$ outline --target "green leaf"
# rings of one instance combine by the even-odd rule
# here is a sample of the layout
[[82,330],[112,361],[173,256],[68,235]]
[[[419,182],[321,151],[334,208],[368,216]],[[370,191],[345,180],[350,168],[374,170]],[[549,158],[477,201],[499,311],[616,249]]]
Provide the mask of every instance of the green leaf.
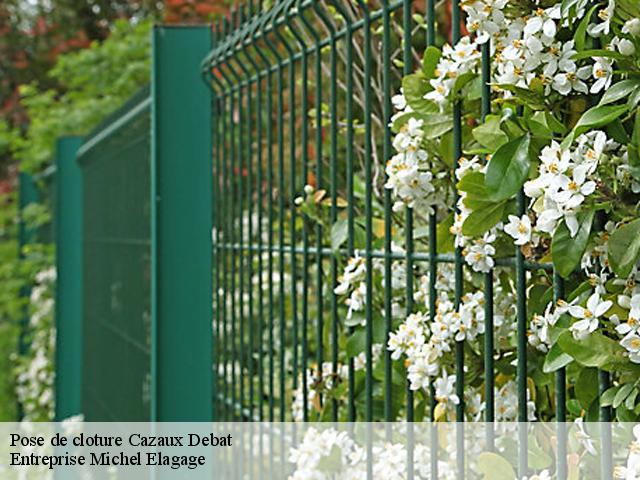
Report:
[[366,335],[364,329],[360,328],[352,333],[347,340],[346,350],[348,357],[354,357],[364,351],[366,347]]
[[543,373],[551,373],[556,371],[564,367],[573,361],[573,357],[572,357],[563,351],[558,343],[555,343],[550,349],[546,356],[543,367]]
[[457,189],[466,193],[470,196],[486,199],[487,195],[487,192],[485,184],[485,175],[478,171],[473,171],[465,174],[457,185]]
[[425,51],[423,56],[422,65],[422,71],[426,78],[429,80],[435,77],[435,71],[440,60],[441,56],[441,50],[433,46],[429,46]]
[[520,101],[535,110],[543,110],[546,108],[545,104],[544,97],[529,89],[527,89],[510,84],[498,84],[497,87],[503,90],[509,91],[515,94],[515,99]]
[[618,276],[624,278],[628,277],[640,254],[640,219],[637,219],[616,229],[610,237],[608,245],[609,247],[609,261],[612,269]]
[[583,408],[587,409],[592,402],[598,397],[598,371],[594,368],[583,368],[580,372],[574,388],[574,391]]
[[633,410],[635,407],[635,402],[637,397],[640,392],[637,388],[634,388],[626,399],[624,405],[626,409]]
[[451,213],[442,221],[438,222],[436,231],[437,245],[437,251],[443,253],[450,253],[454,251],[454,236],[451,232],[450,229],[453,224],[453,213]]
[[600,399],[600,405],[603,406],[611,406],[617,393],[620,388],[620,386],[615,386],[608,389],[604,392],[603,393]]
[[598,105],[604,105],[617,102],[622,99],[629,97],[640,85],[640,81],[637,79],[627,79],[629,80],[624,80],[613,85],[605,92]]
[[610,369],[613,364],[624,361],[624,349],[615,341],[607,337],[596,331],[590,334],[585,338],[580,340],[576,340],[570,331],[566,330],[558,338],[557,342],[564,352],[572,356],[576,361],[584,366],[601,368],[606,367]]
[[474,237],[480,236],[497,224],[502,219],[506,203],[507,202],[489,202],[483,207],[473,211],[464,222],[462,226],[462,233],[467,236]]
[[536,470],[540,470],[545,469],[551,466],[553,462],[552,457],[540,447],[537,439],[534,434],[529,435],[528,448],[528,465],[530,469]]
[[492,157],[487,167],[485,182],[490,199],[496,201],[508,199],[518,192],[528,177],[530,166],[529,148],[530,144],[530,138],[528,134],[509,142],[499,148]]
[[577,51],[583,51],[585,47],[587,29],[594,12],[599,6],[596,4],[590,8],[579,24],[574,35],[575,46]]
[[605,57],[614,59],[619,60],[624,60],[628,58],[621,54],[617,52],[612,50],[598,49],[588,50],[580,51],[572,56],[572,60],[576,60],[589,59],[599,57]]
[[485,480],[514,480],[516,477],[515,471],[509,462],[503,457],[495,453],[489,452],[483,452],[478,456],[477,467],[479,471],[483,474]]
[[557,227],[552,239],[551,249],[553,265],[562,277],[567,278],[579,265],[587,246],[595,213],[594,211],[589,211],[578,216],[579,228],[574,238],[572,238],[569,230],[564,220]]
[[332,225],[331,232],[331,247],[334,252],[338,250],[348,238],[348,223],[347,219],[341,219],[336,222]]
[[437,109],[433,103],[423,97],[423,96],[433,89],[425,77],[419,73],[415,73],[406,76],[403,78],[402,83],[403,93],[408,104],[415,111],[421,113],[426,113],[435,111]]
[[581,117],[572,131],[576,137],[589,130],[601,127],[608,124],[628,111],[628,105],[598,105],[587,110]]
[[459,95],[459,94],[465,86],[471,82],[476,78],[477,78],[477,74],[471,72],[467,72],[456,77],[453,87],[449,95],[453,98]]
[[509,138],[505,132],[501,130],[501,118],[496,115],[491,115],[486,118],[485,122],[472,130],[472,135],[478,143],[494,152],[501,146],[508,142]]
[[411,117],[418,120],[423,120],[424,124],[424,139],[434,139],[442,136],[453,128],[453,123],[450,116],[437,113],[424,113],[410,112],[401,115],[396,118],[392,126],[392,130],[395,132],[399,132],[404,124],[406,124]]
[[622,403],[629,395],[634,386],[633,382],[622,385],[618,391],[615,396],[612,404],[613,408],[618,408]]
[[576,6],[579,2],[581,0],[562,0],[561,7],[561,18],[565,18],[569,17],[571,9]]

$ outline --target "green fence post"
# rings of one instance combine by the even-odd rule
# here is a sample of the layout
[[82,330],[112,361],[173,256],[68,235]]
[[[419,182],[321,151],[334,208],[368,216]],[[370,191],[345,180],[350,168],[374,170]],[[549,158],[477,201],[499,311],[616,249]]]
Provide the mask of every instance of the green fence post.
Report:
[[151,248],[152,254],[152,378],[154,382],[152,400],[152,421],[211,421],[213,415],[212,326],[212,190],[211,93],[201,77],[200,62],[211,49],[212,32],[209,26],[156,26],[153,33],[151,202],[152,210]]
[[76,154],[83,141],[80,137],[63,137],[58,140],[56,152],[56,192],[54,224],[54,231],[56,246],[56,262],[57,278],[55,300],[56,343],[55,364],[56,376],[55,385],[55,420],[59,421],[81,413],[82,343],[82,187],[80,168],[76,161]]

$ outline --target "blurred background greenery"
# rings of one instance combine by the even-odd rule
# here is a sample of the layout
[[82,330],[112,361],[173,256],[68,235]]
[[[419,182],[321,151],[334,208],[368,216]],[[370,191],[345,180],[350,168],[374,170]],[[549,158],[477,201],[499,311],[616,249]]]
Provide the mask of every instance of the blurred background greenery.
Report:
[[[48,230],[50,215],[48,202],[32,204],[20,214],[18,210],[18,172],[26,172],[35,178],[39,190],[46,191],[46,173],[51,165],[56,140],[59,136],[86,134],[149,80],[150,46],[150,28],[153,23],[206,23],[229,13],[230,0],[3,0],[0,4],[0,422],[18,419],[45,420],[51,418],[53,406],[52,384],[53,322],[51,317],[54,253],[50,234],[37,234]],[[32,243],[21,249],[18,244],[21,217],[26,229],[36,232]]]

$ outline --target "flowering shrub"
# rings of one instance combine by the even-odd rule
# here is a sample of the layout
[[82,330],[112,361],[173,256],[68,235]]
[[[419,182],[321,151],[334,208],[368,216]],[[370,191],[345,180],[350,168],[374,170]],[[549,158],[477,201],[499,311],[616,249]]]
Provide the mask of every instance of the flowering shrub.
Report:
[[53,296],[56,272],[53,267],[36,274],[35,283],[31,291],[29,308],[30,314],[27,336],[30,341],[28,350],[26,354],[17,358],[17,365],[15,370],[17,382],[16,390],[18,399],[24,408],[24,421],[52,421],[54,416],[54,398],[53,391],[54,375],[53,360],[55,345],[55,330],[53,320],[53,311],[54,303]]
[[[398,111],[392,119],[397,153],[386,168],[396,208],[428,207],[443,215],[447,198],[457,193],[457,207],[450,230],[467,266],[463,302],[454,310],[450,291],[438,289],[436,322],[429,325],[422,313],[408,317],[388,342],[395,358],[406,358],[411,389],[424,392],[432,378],[437,386],[450,383],[453,362],[448,354],[454,342],[463,341],[478,352],[477,337],[484,333],[483,294],[475,289],[477,274],[496,270],[501,280],[497,296],[511,297],[505,304],[513,306],[514,284],[509,271],[496,267],[496,259],[512,256],[515,245],[529,262],[550,263],[566,282],[566,298],[553,303],[551,280],[545,272],[532,271],[527,274],[530,357],[536,386],[530,385],[530,417],[535,419],[536,399],[543,389],[550,389],[548,373],[568,366],[574,397],[568,404],[576,417],[594,407],[595,384],[582,389],[598,368],[616,373],[614,386],[604,395],[601,404],[615,406],[620,419],[637,419],[636,381],[640,360],[639,322],[640,291],[636,286],[640,248],[636,204],[640,190],[637,107],[640,96],[636,48],[639,44],[640,28],[637,4],[622,1],[592,2],[577,0],[558,3],[538,2],[534,9],[525,2],[508,2],[504,0],[479,0],[463,2],[469,34],[454,46],[427,49],[421,71],[405,77],[401,94],[393,101]],[[460,102],[463,116],[463,154],[448,189],[431,181],[447,176],[447,159],[441,155],[452,122],[433,128],[440,116],[450,117],[454,104]],[[513,308],[497,315],[494,322],[499,341],[497,364],[507,366],[515,344],[514,316]],[[489,49],[492,114],[480,118],[481,46]],[[457,402],[446,387],[436,399],[442,406]],[[553,417],[552,404],[541,415]],[[525,214],[518,202],[529,207]]]
[[[386,184],[396,213],[408,208],[418,212],[415,230],[426,228],[426,216],[432,214],[438,223],[438,254],[460,251],[465,265],[462,275],[463,294],[458,306],[455,301],[456,274],[451,264],[439,263],[434,319],[430,322],[429,279],[421,265],[415,265],[414,311],[407,312],[404,298],[407,270],[404,260],[392,261],[393,330],[386,344],[397,371],[415,394],[420,419],[432,394],[436,398],[436,420],[455,420],[455,406],[464,400],[467,418],[481,420],[484,406],[483,342],[486,316],[483,274],[494,272],[493,323],[497,420],[516,421],[515,360],[517,353],[515,269],[502,266],[518,250],[527,262],[543,266],[526,271],[529,419],[555,418],[553,373],[566,367],[569,417],[595,419],[600,406],[614,406],[618,420],[636,420],[640,412],[637,377],[640,372],[640,288],[637,284],[640,253],[640,220],[636,218],[640,189],[639,117],[640,87],[637,50],[640,45],[640,6],[629,0],[589,2],[585,0],[545,1],[468,0],[462,3],[468,33],[455,45],[427,48],[419,70],[404,77],[401,91],[392,100],[396,111],[391,119],[394,155],[386,163]],[[335,291],[346,305],[347,357],[355,357],[364,350],[367,262],[357,256],[349,261]],[[372,260],[374,342],[384,342],[383,264]],[[454,345],[465,344],[465,399],[456,396]],[[491,112],[482,112],[482,49],[488,54]],[[451,152],[453,110],[461,109],[462,157]],[[612,387],[598,400],[598,369],[612,373]],[[555,301],[551,266],[564,281],[564,294]],[[307,208],[313,193],[309,187],[307,199],[297,202]]]

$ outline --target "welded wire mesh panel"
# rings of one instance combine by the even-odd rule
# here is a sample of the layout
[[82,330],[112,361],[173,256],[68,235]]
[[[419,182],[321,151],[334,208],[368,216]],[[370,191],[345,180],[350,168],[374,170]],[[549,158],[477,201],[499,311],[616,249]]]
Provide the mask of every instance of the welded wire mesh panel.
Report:
[[85,141],[79,153],[79,162],[82,168],[84,205],[83,231],[83,299],[83,374],[82,399],[85,418],[91,421],[144,421],[150,418],[150,153],[150,103],[148,90],[144,90],[112,116]]
[[[214,211],[214,315],[216,390],[215,404],[219,419],[450,421],[611,420],[611,409],[599,399],[610,386],[610,373],[587,363],[576,366],[562,348],[573,348],[566,309],[549,323],[550,309],[586,301],[586,279],[575,273],[579,259],[566,272],[556,272],[551,261],[551,238],[533,240],[530,221],[539,219],[541,201],[528,200],[522,187],[532,177],[542,148],[576,123],[560,103],[542,98],[551,89],[547,72],[529,64],[523,38],[538,35],[558,17],[549,2],[432,1],[321,1],[287,0],[259,7],[252,1],[216,25],[215,45],[204,63],[215,93],[213,123]],[[529,159],[512,186],[495,193],[510,171],[497,176],[490,162],[504,145],[498,158],[517,158],[516,146]],[[552,57],[562,50],[562,38],[583,35],[590,18],[582,12],[583,33],[568,21],[558,22],[559,37],[542,49]],[[529,439],[523,429],[517,446],[519,474],[527,475]],[[534,95],[516,84],[528,67]],[[530,125],[542,117],[554,119],[543,135]],[[579,15],[575,2],[563,2],[562,15]],[[524,66],[505,65],[515,49]],[[565,452],[559,451],[558,470],[561,479],[565,472]],[[519,223],[518,232],[508,233],[513,216]],[[461,455],[456,467],[460,476],[466,467]],[[459,434],[456,448],[465,449],[464,435]],[[491,428],[487,429],[487,443],[492,446]]]

